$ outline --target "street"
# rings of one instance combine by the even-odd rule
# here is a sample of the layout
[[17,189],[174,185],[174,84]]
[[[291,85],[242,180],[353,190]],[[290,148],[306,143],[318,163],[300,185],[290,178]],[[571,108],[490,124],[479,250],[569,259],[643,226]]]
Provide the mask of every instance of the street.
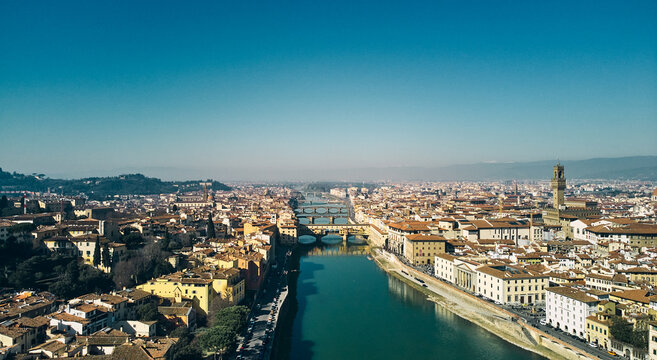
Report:
[[270,359],[274,333],[278,321],[280,309],[287,295],[287,261],[291,251],[280,253],[278,265],[271,268],[261,292],[255,303],[249,316],[247,328],[243,335],[239,337],[236,353],[236,359]]

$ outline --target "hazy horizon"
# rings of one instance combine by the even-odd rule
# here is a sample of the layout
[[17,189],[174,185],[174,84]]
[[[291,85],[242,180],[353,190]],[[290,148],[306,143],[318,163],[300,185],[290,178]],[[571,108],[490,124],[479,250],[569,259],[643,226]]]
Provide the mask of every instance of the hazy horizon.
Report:
[[398,1],[274,2],[231,2],[199,1],[191,5],[166,1],[34,1],[10,1],[0,3],[0,120],[3,136],[0,145],[0,166],[12,171],[70,176],[109,174],[123,169],[152,171],[163,178],[194,178],[206,173],[216,179],[246,177],[266,179],[270,174],[287,173],[292,177],[335,169],[414,167],[430,168],[458,164],[631,156],[657,153],[657,1],[508,2],[504,3],[443,1],[412,3]]
[[[91,177],[107,177],[138,173],[168,181],[177,181],[211,179],[223,182],[268,182],[361,181],[432,181],[502,179],[509,173],[508,179],[528,180],[549,179],[552,166],[558,162],[566,166],[566,174],[571,178],[581,178],[582,174],[589,175],[612,174],[622,171],[632,172],[639,170],[641,174],[628,173],[628,178],[639,176],[640,178],[657,180],[657,155],[639,155],[630,157],[578,159],[556,159],[521,162],[482,162],[467,164],[453,164],[437,167],[371,167],[296,169],[279,169],[264,167],[256,169],[240,168],[221,169],[217,168],[154,167],[105,169],[86,169],[71,173],[49,173],[41,171],[22,171],[18,169],[10,169],[0,165],[3,171],[16,172],[25,174],[42,173],[52,179],[77,179]],[[589,176],[583,178],[598,178]]]

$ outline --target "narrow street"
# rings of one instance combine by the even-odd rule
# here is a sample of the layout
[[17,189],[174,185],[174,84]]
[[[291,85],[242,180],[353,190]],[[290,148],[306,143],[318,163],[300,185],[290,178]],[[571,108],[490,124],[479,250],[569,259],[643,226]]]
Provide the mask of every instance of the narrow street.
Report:
[[238,339],[238,344],[236,352],[236,359],[270,359],[274,333],[279,317],[279,311],[287,295],[287,262],[290,252],[282,249],[277,253],[278,261],[276,267],[272,267],[268,275],[264,286],[252,309],[248,322],[247,328],[243,336]]

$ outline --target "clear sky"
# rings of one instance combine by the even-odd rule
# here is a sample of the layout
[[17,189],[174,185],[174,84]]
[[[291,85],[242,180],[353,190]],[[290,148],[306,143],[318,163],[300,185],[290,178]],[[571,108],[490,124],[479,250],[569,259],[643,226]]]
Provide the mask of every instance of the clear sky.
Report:
[[164,174],[202,173],[221,179],[230,171],[262,169],[301,169],[406,166],[437,166],[462,163],[590,158],[657,154],[657,1],[322,1],[49,1],[0,0],[0,167],[10,171],[39,172],[60,176],[103,175],[116,171],[157,169]]

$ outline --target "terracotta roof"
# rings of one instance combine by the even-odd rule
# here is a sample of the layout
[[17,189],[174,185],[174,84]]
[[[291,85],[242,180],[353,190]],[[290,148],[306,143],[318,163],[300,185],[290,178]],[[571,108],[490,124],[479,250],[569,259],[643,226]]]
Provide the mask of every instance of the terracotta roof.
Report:
[[448,241],[443,236],[435,235],[415,234],[410,234],[412,235],[408,235],[404,236],[410,241]]
[[652,293],[646,290],[640,289],[634,290],[627,290],[623,291],[613,292],[609,295],[629,300],[646,304],[649,304],[651,299],[655,298],[655,294]]
[[596,298],[589,296],[586,292],[569,287],[558,286],[560,287],[550,287],[546,289],[546,290],[556,294],[570,298],[580,302],[590,303],[599,301]]

